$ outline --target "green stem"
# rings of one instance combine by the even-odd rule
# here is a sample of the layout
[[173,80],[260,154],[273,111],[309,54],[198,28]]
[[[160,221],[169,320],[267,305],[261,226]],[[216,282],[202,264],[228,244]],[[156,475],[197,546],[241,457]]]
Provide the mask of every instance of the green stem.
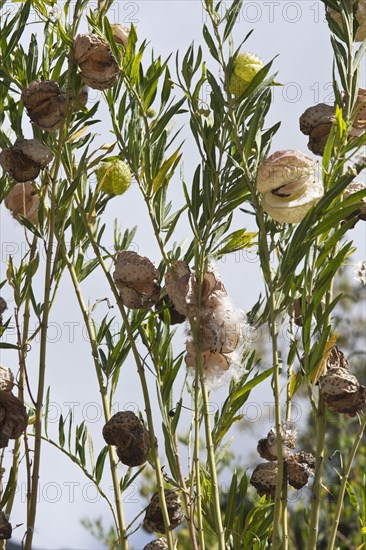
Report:
[[[101,396],[105,422],[108,422],[111,417],[110,403],[108,397],[107,388],[104,382],[102,370],[99,363],[98,356],[98,349],[95,330],[94,326],[84,302],[79,282],[74,267],[68,257],[63,245],[61,245],[61,250],[68,267],[76,295],[84,320],[86,326],[91,347],[94,364]],[[113,446],[108,445],[109,460],[113,486],[114,496],[116,507],[117,518],[116,525],[118,537],[122,550],[128,550],[128,543],[125,524],[120,488],[118,472],[118,460]]]
[[[31,299],[30,293],[28,293],[25,301],[23,317],[23,327],[22,334],[20,334],[20,328],[18,318],[18,314],[16,314],[16,322],[18,333],[18,344],[19,370],[18,393],[18,399],[24,404],[24,390],[26,383],[26,361],[28,341]],[[13,506],[17,486],[21,440],[22,438],[18,438],[14,444],[12,466],[12,470],[14,478],[13,484],[10,488],[9,498],[6,505],[5,512],[8,516],[10,516]],[[35,258],[38,239],[34,236],[31,246],[29,260],[29,266]],[[26,276],[25,286],[29,284],[32,276],[29,269]],[[29,457],[27,454],[27,464],[29,464]],[[26,432],[23,437],[27,437]]]
[[[205,550],[205,543],[203,522],[202,507],[201,475],[200,468],[200,416],[199,412],[200,408],[200,397],[199,374],[198,368],[195,372],[194,395],[194,450],[193,455],[192,489],[196,488],[195,500],[197,507],[197,526],[200,546],[201,550]],[[193,483],[194,478],[196,483]]]
[[364,416],[359,429],[356,435],[351,451],[341,482],[336,508],[332,524],[332,530],[330,536],[328,545],[326,550],[333,550],[335,546],[337,534],[337,530],[339,525],[345,494],[346,489],[349,477],[353,462],[357,453],[359,447],[366,427],[366,414]]
[[163,480],[159,455],[158,450],[158,445],[154,427],[148,384],[146,379],[144,367],[137,348],[133,332],[130,325],[129,319],[122,302],[111,275],[100,252],[98,244],[95,239],[87,220],[79,200],[76,198],[79,211],[95,254],[104,272],[121,314],[126,331],[129,343],[135,360],[143,394],[145,409],[148,425],[148,429],[150,434],[151,448],[155,470],[159,498],[163,516],[169,550],[174,550],[174,543],[169,516],[166,504]]

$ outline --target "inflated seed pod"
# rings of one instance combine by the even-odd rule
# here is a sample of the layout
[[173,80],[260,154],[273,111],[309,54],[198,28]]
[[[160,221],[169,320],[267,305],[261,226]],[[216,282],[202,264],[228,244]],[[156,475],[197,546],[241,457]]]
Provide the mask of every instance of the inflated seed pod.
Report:
[[6,311],[8,307],[6,302],[1,296],[0,298],[0,316]]
[[0,513],[0,540],[8,540],[11,538],[12,534],[12,527],[6,515],[2,510]]
[[168,294],[178,312],[186,317],[191,317],[196,315],[198,311],[198,284],[197,279],[194,273],[192,273],[188,265],[185,261],[180,260],[173,265],[173,273],[168,272],[165,276],[166,288]]
[[143,550],[167,550],[168,548],[168,544],[166,539],[162,537],[163,538],[159,538],[152,541],[146,545],[145,546]]
[[[146,529],[150,532],[166,533],[165,527],[158,493],[154,493],[147,508],[143,524]],[[170,527],[174,529],[180,525],[184,520],[184,514],[178,494],[174,491],[165,489],[165,497],[168,514],[170,522]]]
[[256,489],[260,497],[261,496],[266,495],[274,498],[276,489],[277,481],[278,468],[277,463],[273,462],[259,463],[254,470],[251,477],[250,482]]
[[[366,189],[366,187],[363,183],[357,182],[351,182],[346,188],[343,195],[344,199],[350,198],[353,194]],[[359,220],[366,221],[366,198],[363,198],[361,207],[355,210],[355,212],[348,216],[345,222],[353,218],[357,218],[355,223]]]
[[79,65],[83,82],[87,85],[94,89],[103,90],[112,87],[116,84],[120,70],[117,63],[107,42],[102,38],[97,35],[89,33],[90,34],[81,34],[76,37],[74,41],[74,55],[76,63]]
[[4,203],[6,207],[10,210],[14,218],[21,222],[20,216],[23,216],[34,224],[38,224],[38,212],[40,201],[38,193],[34,185],[30,182],[26,182],[22,183],[17,183],[11,190],[6,197]]
[[0,154],[0,163],[3,169],[11,175],[17,182],[28,182],[38,177],[40,170],[45,168],[51,162],[53,155],[50,150],[37,139],[24,139],[16,141],[14,145],[8,148],[3,149]]
[[321,156],[323,155],[326,143],[335,118],[335,107],[322,103],[307,109],[300,117],[300,129],[302,133],[309,136],[308,148],[315,154]]
[[131,410],[115,413],[103,428],[103,436],[107,444],[117,446],[117,454],[122,463],[131,467],[139,466],[145,463],[148,459],[149,452],[151,447],[150,434],[141,421]]
[[[263,458],[270,461],[276,461],[278,457],[277,454],[277,440],[276,429],[272,428],[268,433],[266,438],[259,440],[257,448],[258,454]],[[284,422],[281,427],[282,443],[282,452],[284,457],[288,456],[291,449],[295,448],[296,444],[296,427],[290,422]]]
[[306,453],[302,451],[301,452],[295,453],[285,458],[287,469],[287,474],[288,480],[290,485],[296,489],[300,489],[306,485],[310,476],[314,476],[315,460],[314,456],[310,453]]
[[336,412],[349,414],[350,416],[354,416],[359,412],[365,408],[366,402],[366,388],[360,384],[356,377],[350,374],[347,368],[334,367],[329,369],[319,380],[320,392],[328,408]]
[[159,275],[158,271],[149,259],[134,252],[125,250],[118,253],[115,262],[115,269],[113,276],[116,286],[120,292],[121,298],[124,305],[132,309],[149,308],[157,304],[160,298],[160,286],[157,282]]
[[5,391],[10,391],[13,389],[14,385],[14,376],[11,370],[7,367],[1,364],[0,365],[0,390]]
[[0,448],[7,447],[9,439],[17,439],[25,430],[28,423],[28,419],[25,407],[18,398],[8,391],[0,390]]
[[112,24],[111,27],[113,35],[115,42],[122,45],[126,48],[127,48],[129,35],[131,30],[127,27],[126,27],[121,24]]
[[180,324],[186,321],[186,317],[178,312],[175,307],[173,303],[168,296],[163,297],[165,298],[161,298],[154,308],[159,311],[158,316],[163,322],[164,318],[164,310],[168,309],[170,317],[170,325]]
[[237,96],[242,95],[249,86],[258,72],[264,67],[263,61],[251,53],[241,53],[236,58],[234,62],[233,69],[229,84],[229,92]]
[[27,110],[28,116],[35,125],[43,130],[50,132],[58,130],[61,126],[66,110],[66,95],[61,90],[57,82],[50,80],[40,81],[42,80],[34,80],[23,90],[22,99],[24,105]]
[[316,163],[311,157],[295,150],[290,149],[278,151],[269,156],[259,167],[257,175],[257,190],[262,193],[262,207],[273,219],[281,223],[300,223],[312,206],[316,204],[324,194],[323,183],[316,181],[315,175]]

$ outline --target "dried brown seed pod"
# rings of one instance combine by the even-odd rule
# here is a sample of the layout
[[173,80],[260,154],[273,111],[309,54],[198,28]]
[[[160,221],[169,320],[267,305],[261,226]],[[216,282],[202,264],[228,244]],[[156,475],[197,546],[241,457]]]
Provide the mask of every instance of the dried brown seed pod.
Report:
[[1,364],[0,365],[0,390],[5,391],[10,391],[13,389],[14,385],[14,376],[11,370],[7,367]]
[[0,390],[0,448],[6,447],[9,439],[17,439],[25,430],[28,423],[28,419],[25,407],[18,398],[14,396],[11,392]]
[[227,292],[220,276],[214,266],[209,265],[203,279],[202,287],[201,306],[204,308],[209,308],[213,309],[221,306],[223,299],[228,296]]
[[6,311],[8,306],[7,305],[6,301],[1,297],[0,298],[0,316]]
[[320,392],[328,408],[331,410],[342,413],[346,413],[351,416],[354,416],[366,406],[366,388],[360,384],[356,377],[350,374],[347,369],[339,367],[334,367],[327,370],[326,374],[321,377],[319,381],[320,387]]
[[328,370],[332,368],[337,368],[339,367],[344,369],[349,370],[350,366],[348,360],[345,355],[338,347],[339,346],[334,346],[331,351],[328,357],[327,361],[327,365],[326,365]]
[[238,318],[234,315],[232,309],[227,309],[229,310],[218,311],[218,315],[213,311],[203,316],[200,320],[200,344],[202,352],[210,351],[214,353],[230,353],[234,351],[238,345],[241,339],[242,328]]
[[[165,527],[158,493],[154,493],[149,504],[146,509],[145,517],[143,522],[144,528],[151,532],[165,533]],[[178,494],[174,491],[165,489],[165,498],[170,522],[170,526],[173,530],[182,523],[184,519],[184,514]]]
[[37,139],[23,140],[18,140],[12,147],[3,149],[0,154],[0,163],[3,169],[11,175],[17,182],[28,182],[36,178],[39,174],[41,169],[44,169],[51,161],[53,156],[50,150]]
[[285,458],[287,469],[287,474],[288,480],[290,485],[296,489],[300,489],[306,485],[308,481],[309,477],[314,475],[315,461],[314,456],[310,453],[306,453],[302,451],[301,452],[295,453]]
[[17,183],[7,195],[4,202],[6,207],[11,211],[14,218],[20,221],[19,216],[23,216],[29,220],[34,225],[38,223],[38,211],[40,202],[37,190],[31,182],[25,182],[23,183]]
[[159,276],[159,272],[147,257],[141,256],[135,252],[126,250],[118,253],[115,262],[115,270],[113,275],[115,283],[120,293],[123,304],[132,309],[149,308],[158,303],[160,298],[160,286],[157,282]]
[[[222,353],[211,351],[205,351],[201,353],[201,358],[206,376],[210,373],[214,375],[214,374],[218,374],[222,371],[228,370],[231,358],[230,353]],[[185,362],[188,368],[197,368],[197,359],[194,342],[189,339],[186,343],[186,349]]]
[[7,540],[11,538],[12,534],[12,527],[7,517],[3,511],[1,511],[0,514],[0,540]]
[[[359,25],[356,33],[355,40],[357,42],[362,42],[366,37],[366,0],[349,0],[351,4],[357,3],[356,14],[355,14],[358,25]],[[327,9],[328,16],[336,22],[342,29],[343,24],[344,26],[342,15],[337,11],[329,7]]]
[[187,317],[194,317],[197,313],[198,289],[197,277],[191,271],[187,263],[183,261],[177,261],[172,269],[173,273],[168,272],[165,276],[166,288],[167,292],[173,303],[177,311],[181,314]]
[[307,109],[300,117],[300,129],[302,133],[309,136],[308,148],[315,154],[322,156],[324,152],[324,148],[326,143],[332,126],[335,119],[335,106],[330,106],[324,103],[320,103]]
[[113,37],[116,43],[120,44],[127,48],[128,40],[130,32],[129,28],[124,26],[121,24],[112,24],[111,27],[113,33]]
[[114,57],[108,44],[104,39],[94,34],[81,34],[76,37],[74,43],[74,55],[76,63],[80,66],[81,76],[84,83],[94,89],[103,90],[113,87],[116,83],[120,71],[116,60]]
[[186,321],[186,317],[178,312],[175,307],[174,304],[170,301],[169,297],[165,297],[160,299],[158,303],[156,304],[155,309],[159,311],[158,316],[163,322],[164,318],[164,310],[167,309],[169,310],[170,318],[170,325],[180,324]]
[[[350,197],[355,193],[364,190],[366,187],[363,183],[357,182],[351,182],[346,188],[343,196],[345,200]],[[356,222],[360,220],[366,221],[366,198],[362,199],[363,205],[353,213],[346,218],[346,222],[351,219],[356,218]]]
[[[258,454],[263,458],[270,461],[277,461],[277,437],[275,428],[272,428],[268,433],[266,438],[259,440],[257,448]],[[290,449],[294,449],[296,445],[296,429],[292,422],[284,422],[281,427],[282,443],[282,451],[284,457],[288,456]]]
[[43,130],[50,132],[55,131],[61,127],[62,121],[65,115],[66,105],[66,98],[65,94],[61,92],[60,88],[57,82],[50,80],[41,81],[36,79],[29,84],[22,94],[22,101],[27,110],[28,116],[35,125]]
[[166,539],[162,537],[163,538],[159,538],[152,541],[146,545],[145,546],[143,550],[164,550],[168,549],[168,544]]
[[254,470],[251,477],[250,482],[256,489],[260,497],[261,496],[266,495],[274,498],[276,489],[277,482],[277,478],[278,470],[277,463],[271,462],[267,462],[258,464]]
[[142,465],[147,461],[151,445],[149,432],[139,418],[131,411],[123,411],[115,414],[107,423],[103,429],[103,436],[107,444],[117,446],[117,454],[122,463],[131,467]]

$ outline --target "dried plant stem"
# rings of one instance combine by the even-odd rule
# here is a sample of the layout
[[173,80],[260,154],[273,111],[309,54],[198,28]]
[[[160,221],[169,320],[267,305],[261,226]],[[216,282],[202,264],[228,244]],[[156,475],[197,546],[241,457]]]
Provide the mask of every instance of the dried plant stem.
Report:
[[[111,417],[110,401],[109,400],[106,386],[103,379],[103,374],[98,359],[98,348],[96,338],[95,329],[84,301],[73,263],[72,265],[62,244],[61,250],[68,267],[78,302],[81,310],[91,346],[95,369],[102,401],[103,410],[105,422],[108,422]],[[117,518],[116,525],[119,544],[121,545],[122,550],[128,550],[128,545],[120,487],[117,466],[118,468],[118,460],[113,446],[108,445],[108,450],[110,467],[112,479]]]
[[139,354],[132,329],[125,309],[115,285],[112,277],[107,267],[86,217],[79,199],[76,198],[78,209],[86,229],[95,254],[98,259],[103,270],[120,311],[137,368],[143,394],[148,425],[148,429],[150,434],[151,448],[155,470],[157,484],[157,488],[163,516],[169,550],[174,550],[174,543],[169,516],[166,504],[163,479],[157,441],[155,434],[148,384],[146,379],[144,367]]
[[341,483],[338,497],[337,504],[334,516],[332,523],[332,530],[330,536],[328,545],[327,550],[332,550],[335,546],[338,528],[343,505],[344,498],[347,484],[349,479],[350,472],[364,433],[366,426],[366,415],[364,415],[358,431],[355,437],[351,451],[349,456],[348,461],[341,479]]

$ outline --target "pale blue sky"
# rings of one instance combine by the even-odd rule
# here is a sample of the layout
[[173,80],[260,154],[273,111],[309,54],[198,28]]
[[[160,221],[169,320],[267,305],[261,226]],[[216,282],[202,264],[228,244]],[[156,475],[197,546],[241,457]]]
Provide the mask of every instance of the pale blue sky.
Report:
[[[266,62],[278,54],[273,68],[279,72],[277,80],[285,85],[275,88],[273,103],[268,119],[268,125],[281,119],[282,125],[273,142],[273,149],[294,148],[307,152],[307,139],[298,129],[298,119],[304,110],[315,103],[331,101],[332,57],[323,6],[321,0],[277,1],[246,1],[234,30],[234,40],[237,45],[251,28],[255,29],[244,49],[256,54]],[[66,274],[51,316],[50,342],[48,356],[47,384],[52,386],[51,399],[55,421],[72,407],[77,421],[85,420],[93,436],[96,455],[103,444],[98,391],[89,349],[82,330],[81,318]],[[95,492],[74,466],[45,444],[43,448],[40,499],[34,543],[36,547],[51,550],[61,548],[76,550],[101,548],[80,525],[80,517],[110,519],[104,502],[94,502]],[[204,13],[199,0],[171,1],[146,0],[129,2],[116,2],[111,12],[110,21],[136,25],[140,40],[147,39],[156,53],[165,56],[179,49],[182,58],[191,41],[202,44],[201,29]],[[136,188],[132,187],[123,197],[114,198],[107,210],[106,219],[111,222],[105,236],[105,245],[112,236],[112,220],[118,217],[124,229],[139,223],[134,245],[140,252],[158,263],[160,259],[143,205]],[[255,302],[262,285],[258,264],[251,256],[237,255],[219,263],[218,267],[235,304],[248,311]],[[0,216],[1,230],[1,279],[5,278],[6,256],[12,251],[18,261],[24,238],[21,229],[2,204]],[[130,402],[143,409],[139,383],[132,360],[125,364],[115,410],[124,408]],[[249,421],[260,409],[264,435],[270,426],[268,417],[270,394],[262,391],[252,393],[249,400],[254,406],[246,411]],[[85,296],[93,302],[111,294],[100,273],[83,285]],[[193,142],[188,139],[185,145],[184,175],[188,183],[197,161]],[[127,524],[145,504],[132,490],[124,499]],[[24,522],[25,485],[22,477],[12,516],[13,524]],[[359,249],[354,261],[365,259],[365,225],[359,224],[352,234]],[[234,447],[243,457],[244,464],[250,465],[249,457],[255,448],[255,442],[244,442],[237,433]],[[178,178],[171,182],[171,193],[178,207],[183,199]],[[15,353],[2,351],[1,361],[17,370]],[[146,536],[139,532],[130,538],[135,550],[139,550],[145,544]],[[29,356],[30,380],[37,367],[37,345]],[[234,225],[252,227],[252,220],[238,212]],[[107,123],[98,126],[101,142],[110,142],[113,138],[107,132]],[[220,403],[225,399],[225,389],[213,394],[212,401]],[[176,240],[184,239],[187,226],[182,224]],[[101,317],[108,311],[104,302],[97,310]],[[13,532],[15,541],[24,534],[21,527]],[[6,289],[3,295],[11,307],[10,291]],[[49,430],[57,436],[57,422]],[[107,120],[106,111],[102,110],[102,120]],[[210,61],[209,66],[216,71],[215,64]],[[37,32],[38,26],[28,31]],[[6,452],[11,457],[10,447]]]

